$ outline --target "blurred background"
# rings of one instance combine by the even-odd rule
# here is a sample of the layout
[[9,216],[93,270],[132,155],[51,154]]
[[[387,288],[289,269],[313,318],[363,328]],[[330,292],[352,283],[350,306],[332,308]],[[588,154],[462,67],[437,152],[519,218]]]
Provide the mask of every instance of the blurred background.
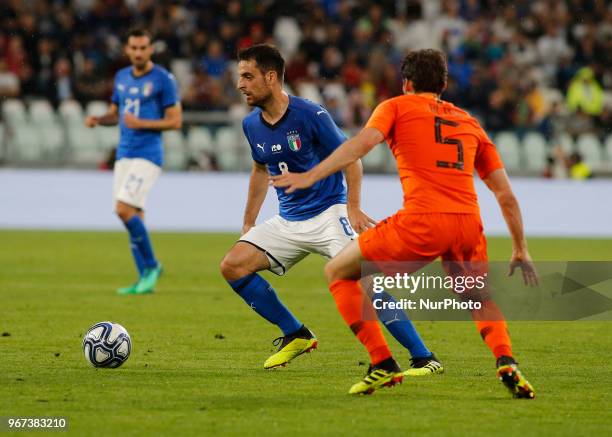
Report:
[[[155,37],[155,60],[176,75],[185,112],[183,130],[165,133],[166,169],[181,171],[245,171],[251,168],[250,154],[239,124],[249,109],[235,89],[236,50],[264,41],[278,46],[287,60],[286,91],[325,105],[338,125],[349,134],[360,128],[378,102],[401,93],[400,63],[407,50],[434,47],[446,51],[449,62],[449,86],[442,98],[464,107],[481,120],[498,147],[510,174],[533,177],[581,179],[612,176],[612,6],[608,0],[515,0],[393,0],[369,1],[335,0],[183,0],[1,0],[0,5],[0,165],[5,167],[112,168],[113,150],[119,136],[117,127],[86,129],[83,124],[84,116],[104,114],[112,91],[114,73],[129,64],[122,50],[122,37],[132,25],[149,27]],[[377,147],[364,161],[366,173],[394,173],[394,162],[386,147]]]

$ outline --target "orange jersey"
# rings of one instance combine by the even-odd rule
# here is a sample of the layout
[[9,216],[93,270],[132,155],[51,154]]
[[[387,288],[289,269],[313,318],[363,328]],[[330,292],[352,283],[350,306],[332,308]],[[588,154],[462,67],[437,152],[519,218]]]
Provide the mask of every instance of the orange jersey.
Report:
[[399,96],[382,102],[374,111],[367,124],[366,128],[375,128],[383,133],[396,159],[404,196],[404,211],[410,213],[480,213],[472,173],[477,170],[482,179],[492,171],[504,167],[494,145],[475,118],[465,111],[448,102],[440,101],[432,94],[426,93]]

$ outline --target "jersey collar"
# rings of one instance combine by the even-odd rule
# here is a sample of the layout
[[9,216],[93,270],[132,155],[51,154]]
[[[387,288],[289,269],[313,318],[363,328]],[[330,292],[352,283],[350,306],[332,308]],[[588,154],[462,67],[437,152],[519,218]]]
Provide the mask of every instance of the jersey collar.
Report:
[[129,70],[130,71],[130,75],[135,79],[140,79],[147,76],[152,73],[155,68],[155,62],[154,64],[153,62],[152,67],[149,71],[142,75],[138,76],[135,75],[133,71],[133,67],[131,65]]
[[276,123],[272,124],[268,123],[264,118],[263,115],[263,111],[261,111],[259,115],[260,117],[260,122],[267,127],[272,130],[276,130],[288,116],[290,112],[291,100],[291,96],[289,96],[289,103],[286,110],[282,116]]

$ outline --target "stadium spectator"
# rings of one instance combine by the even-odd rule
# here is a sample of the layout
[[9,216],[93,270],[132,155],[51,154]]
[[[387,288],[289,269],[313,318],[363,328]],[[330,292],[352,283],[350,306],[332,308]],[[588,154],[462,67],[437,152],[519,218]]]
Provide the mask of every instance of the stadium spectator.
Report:
[[577,180],[582,180],[590,178],[593,176],[591,168],[584,162],[581,154],[577,152],[573,152],[569,157],[568,163],[569,169],[569,173],[572,179]]
[[18,77],[15,73],[8,70],[4,61],[5,60],[0,59],[0,95],[7,97],[15,97],[19,96],[20,92],[20,82]]
[[572,111],[581,110],[587,114],[594,116],[600,115],[603,109],[603,91],[600,84],[597,81],[591,68],[587,67],[582,67],[576,74],[570,83],[567,95],[567,107]]
[[74,90],[76,99],[83,104],[92,100],[105,100],[110,96],[111,86],[112,86],[107,79],[103,76],[93,60],[85,57],[81,73],[76,78],[74,84]]
[[54,94],[52,97],[53,104],[57,105],[65,100],[69,100],[74,97],[73,86],[73,80],[71,74],[71,66],[69,61],[65,58],[59,58],[54,65]]
[[[287,83],[297,92],[301,81],[311,81],[323,92],[330,80],[344,86],[346,95],[357,89],[361,94],[359,100],[367,110],[399,90],[391,85],[392,70],[406,51],[428,47],[441,47],[449,54],[450,68],[449,88],[445,97],[481,117],[489,130],[529,130],[539,128],[538,120],[547,120],[547,110],[559,94],[567,96],[567,105],[572,112],[580,106],[593,125],[601,130],[604,95],[612,89],[612,9],[608,2],[580,0],[551,1],[451,0],[362,1],[336,0],[313,0],[306,2],[251,2],[211,0],[186,2],[115,0],[111,3],[100,0],[38,0],[34,2],[0,2],[0,58],[20,82],[21,95],[58,101],[54,71],[59,59],[60,70],[71,70],[67,75],[62,73],[63,94],[68,95],[67,88],[82,102],[92,98],[106,98],[109,91],[105,87],[116,71],[127,64],[120,40],[121,30],[137,22],[150,26],[156,34],[156,62],[171,67],[175,60],[194,67],[178,78],[191,104],[203,110],[224,107],[238,101],[230,95],[221,102],[211,102],[208,91],[198,90],[211,77],[221,82],[212,86],[212,95],[228,92],[226,72],[238,49],[261,42],[273,42],[284,50],[287,60]],[[536,88],[520,82],[524,79],[537,82]],[[203,67],[207,76],[197,73]],[[345,107],[341,112],[355,112]]]
[[207,53],[203,58],[201,64],[201,68],[210,76],[216,79],[220,79],[225,73],[228,67],[228,60],[224,53],[222,43],[218,40],[214,40],[209,43]]

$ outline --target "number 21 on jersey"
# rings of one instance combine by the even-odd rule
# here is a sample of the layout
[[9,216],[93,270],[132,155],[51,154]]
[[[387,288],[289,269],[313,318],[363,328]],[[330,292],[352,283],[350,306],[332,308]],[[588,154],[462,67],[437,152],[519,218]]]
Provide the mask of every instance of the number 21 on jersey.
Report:
[[140,99],[136,98],[137,99],[126,98],[125,101],[124,113],[130,113],[138,117],[139,116],[140,106]]

